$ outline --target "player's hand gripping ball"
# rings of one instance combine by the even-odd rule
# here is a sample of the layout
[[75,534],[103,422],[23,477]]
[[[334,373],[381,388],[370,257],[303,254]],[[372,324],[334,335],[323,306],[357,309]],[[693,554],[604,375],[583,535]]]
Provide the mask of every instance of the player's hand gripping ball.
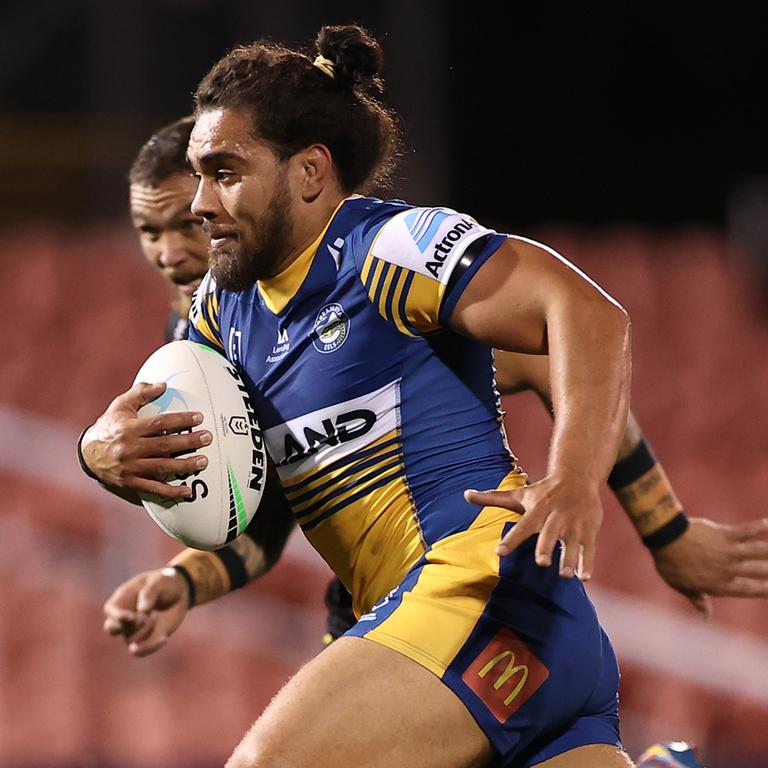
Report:
[[205,346],[188,341],[176,341],[162,347],[152,354],[137,373],[136,382],[166,382],[167,388],[162,395],[139,410],[142,418],[168,412],[197,411],[203,414],[203,426],[213,434],[212,443],[197,451],[208,458],[207,468],[186,477],[171,476],[164,481],[172,485],[185,484],[193,492],[190,499],[166,499],[149,493],[139,493],[145,508],[154,521],[170,536],[188,546],[199,549],[212,550],[223,547],[243,532],[256,512],[263,492],[266,476],[267,458],[261,431],[255,417],[250,398],[239,374],[224,356]]

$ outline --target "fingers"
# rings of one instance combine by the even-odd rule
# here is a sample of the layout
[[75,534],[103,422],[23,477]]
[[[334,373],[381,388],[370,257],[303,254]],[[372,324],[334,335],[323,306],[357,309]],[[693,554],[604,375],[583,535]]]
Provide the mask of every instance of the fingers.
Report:
[[510,510],[521,514],[525,514],[525,506],[509,491],[478,491],[474,489],[468,489],[464,491],[464,497],[467,502],[480,506],[492,506]]
[[129,611],[107,611],[105,608],[106,617],[103,626],[103,630],[108,634],[112,636],[121,635],[129,636],[135,632],[144,624],[146,617]]
[[746,542],[756,536],[768,534],[768,518],[762,518],[750,522],[730,527],[727,533],[728,537],[733,541],[740,542]]
[[502,539],[496,547],[495,552],[500,558],[508,555],[521,544],[536,532],[535,525],[523,516]]
[[[182,478],[196,473],[206,468],[209,460],[204,456],[193,456],[185,459],[175,458],[162,458],[138,459],[133,462],[131,469],[133,475],[137,478],[143,478],[149,480],[159,480],[164,482],[169,478],[178,477]],[[132,488],[130,479],[125,484]]]
[[[177,433],[189,430],[203,422],[203,415],[195,411],[184,411],[182,412],[168,412],[140,418],[136,420],[136,427],[140,436],[145,437],[157,436],[166,433]],[[188,434],[181,436],[192,437]],[[199,435],[203,433],[192,433]]]
[[749,577],[759,579],[768,579],[768,562],[763,560],[745,560],[732,565],[730,569],[731,573],[735,575]]
[[753,578],[742,576],[738,576],[723,585],[718,591],[718,596],[737,597],[768,597],[768,580]]
[[596,549],[596,536],[591,536],[583,543],[582,562],[580,568],[576,575],[582,581],[586,581],[590,579],[594,569]]
[[145,437],[140,439],[138,455],[142,458],[151,458],[190,453],[208,445],[212,442],[212,434],[205,430],[201,431],[182,434],[171,434]]
[[166,483],[142,478],[134,477],[125,483],[126,487],[143,493],[181,501],[191,498],[193,494],[191,489],[184,485],[170,485]]
[[155,652],[161,648],[167,643],[168,637],[165,635],[160,635],[156,637],[151,637],[141,642],[134,642],[129,644],[128,649],[130,653],[136,657],[141,658],[145,657]]
[[[535,551],[535,560],[538,566],[546,567],[552,564],[552,554],[559,538],[556,523],[550,515],[540,532]],[[578,547],[566,546],[566,542],[562,541],[563,550],[561,557],[560,573],[569,577],[573,575],[578,558]],[[569,558],[566,565],[566,558]]]
[[165,390],[167,385],[163,382],[155,383],[137,382],[126,392],[118,396],[113,402],[113,406],[120,408],[127,408],[134,411],[158,398]]
[[756,540],[740,542],[734,545],[734,551],[737,558],[741,560],[755,558],[764,559],[768,558],[768,541],[758,539]]

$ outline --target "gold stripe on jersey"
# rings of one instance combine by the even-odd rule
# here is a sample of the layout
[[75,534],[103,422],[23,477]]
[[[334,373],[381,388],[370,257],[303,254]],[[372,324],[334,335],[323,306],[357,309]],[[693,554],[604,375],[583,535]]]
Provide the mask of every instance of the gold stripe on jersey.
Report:
[[394,288],[392,298],[388,303],[388,307],[391,312],[391,316],[400,332],[408,336],[415,338],[418,334],[413,333],[407,326],[400,307],[404,286],[408,278],[408,270],[401,268],[394,282]]
[[[200,314],[195,325],[196,330],[208,340],[223,351],[224,347],[222,340],[221,342],[218,326],[212,320],[210,325],[209,322],[210,313],[209,304],[209,299],[206,300],[205,312]],[[211,324],[214,325],[215,330],[211,329]]]
[[372,606],[376,600],[399,584],[408,572],[424,553],[426,548],[407,484],[403,477],[396,477],[372,494],[358,500],[306,532],[307,539],[319,551],[353,596],[353,610],[358,617]]
[[404,466],[401,460],[386,463],[380,470],[367,471],[356,478],[351,479],[342,492],[333,492],[326,498],[318,500],[318,506],[312,505],[311,509],[305,511],[304,515],[296,514],[297,521],[305,533],[313,528],[324,520],[330,518],[354,502],[364,498],[369,498],[373,492],[379,493],[382,486],[388,482],[404,476]]
[[[485,507],[467,529],[435,542],[424,555],[427,562],[413,588],[402,595],[402,603],[379,625],[364,636],[402,653],[441,677],[464,645],[485,609],[499,578],[499,559],[493,550],[502,537],[505,525],[520,519],[521,515],[499,507]],[[504,478],[498,489],[511,489],[525,485],[525,474],[514,470]],[[375,599],[381,599],[388,591],[381,591]]]
[[[361,274],[361,279],[371,302],[376,306],[381,317],[394,322],[399,331],[410,336],[416,336],[414,330],[425,333],[437,330],[441,327],[438,320],[439,311],[446,287],[441,282],[393,263],[371,256],[370,251]],[[395,291],[391,290],[394,283]]]
[[352,455],[317,470],[308,481],[285,487],[286,495],[293,513],[301,527],[306,532],[352,503],[366,497],[393,479],[404,476],[404,468],[402,456],[402,443],[398,430],[392,430],[370,446]]
[[445,292],[445,285],[431,278],[418,273],[413,273],[413,279],[408,289],[405,301],[406,319],[412,326],[423,332],[437,331],[440,327],[438,319],[439,311],[442,299]]
[[219,300],[217,292],[213,292],[206,297],[206,301],[208,304],[211,324],[220,336],[220,326],[218,321],[219,313]]
[[336,207],[321,231],[310,245],[285,269],[274,277],[258,281],[258,289],[266,305],[273,314],[279,314],[298,291],[306,278],[314,259],[315,254],[331,223],[343,204],[347,200],[360,195],[354,195],[341,200]]
[[401,269],[393,264],[388,264],[383,278],[380,282],[380,293],[378,305],[379,313],[387,319],[388,315],[387,311],[388,305],[387,300],[389,296],[391,286],[394,278]]

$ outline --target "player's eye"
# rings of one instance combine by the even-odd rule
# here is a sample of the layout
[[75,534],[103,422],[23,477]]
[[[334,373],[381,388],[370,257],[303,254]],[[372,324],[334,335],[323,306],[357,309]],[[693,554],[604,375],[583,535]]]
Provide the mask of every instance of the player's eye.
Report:
[[215,179],[217,183],[225,184],[229,183],[234,179],[235,175],[233,172],[226,170],[221,169],[216,171],[215,175]]
[[160,233],[158,230],[142,228],[140,231],[141,237],[149,242],[153,243],[157,242],[160,238]]

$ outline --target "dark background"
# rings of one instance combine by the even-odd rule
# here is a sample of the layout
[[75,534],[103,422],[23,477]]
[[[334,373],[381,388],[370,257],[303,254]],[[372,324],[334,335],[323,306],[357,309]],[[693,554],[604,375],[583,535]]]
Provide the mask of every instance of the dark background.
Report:
[[[0,303],[5,321],[0,371],[0,765],[54,768],[163,768],[220,766],[257,713],[300,664],[318,652],[327,570],[299,536],[268,578],[193,615],[167,650],[139,663],[101,632],[103,600],[124,577],[165,562],[177,550],[145,514],[129,512],[81,474],[73,449],[79,433],[134,376],[145,357],[162,342],[169,287],[141,255],[127,212],[127,169],[150,132],[191,110],[193,89],[215,60],[235,44],[265,37],[310,48],[322,24],[360,22],[382,41],[385,54],[386,101],[400,113],[406,148],[392,193],[420,205],[450,205],[504,231],[536,238],[564,254],[625,304],[633,320],[633,407],[689,514],[736,525],[766,514],[768,451],[768,198],[765,19],[723,4],[715,10],[642,5],[620,10],[483,3],[158,0],[0,0]],[[635,757],[653,741],[684,737],[700,744],[710,768],[764,768],[768,763],[768,615],[764,601],[717,599],[714,620],[705,623],[657,576],[650,556],[615,503],[608,498],[595,576],[588,589],[622,659],[622,738]],[[533,478],[545,472],[551,421],[530,392],[505,400],[509,438]]]
[[395,193],[421,203],[443,202],[513,228],[545,222],[597,225],[617,221],[669,225],[681,221],[726,223],[729,199],[768,172],[765,146],[768,124],[763,106],[766,70],[765,18],[721,7],[686,12],[645,6],[610,12],[582,7],[564,12],[545,6],[437,2],[335,3],[180,0],[29,2],[14,0],[0,10],[0,170],[5,181],[0,192],[0,225],[43,216],[75,221],[124,215],[125,168],[148,132],[190,110],[193,88],[215,59],[235,43],[266,36],[292,44],[311,44],[322,23],[361,22],[382,40],[386,57],[387,101],[400,111],[407,147]]

